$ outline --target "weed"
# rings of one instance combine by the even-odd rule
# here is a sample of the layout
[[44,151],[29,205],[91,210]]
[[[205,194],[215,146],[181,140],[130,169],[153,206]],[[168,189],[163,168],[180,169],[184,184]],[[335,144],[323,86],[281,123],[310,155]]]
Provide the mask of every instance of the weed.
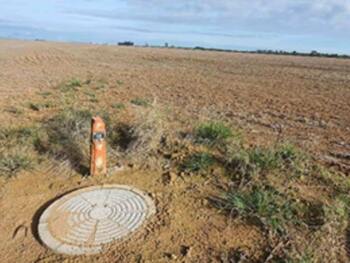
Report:
[[44,97],[47,97],[51,95],[53,93],[46,91],[42,91],[44,92],[39,92],[38,94]]
[[26,155],[22,153],[8,154],[1,153],[0,156],[0,168],[1,174],[6,174],[4,175],[10,176],[14,175],[18,172],[22,170],[27,170],[32,168],[32,160]]
[[81,81],[78,79],[74,78],[70,80],[66,85],[68,87],[73,88],[77,87],[81,87],[82,85]]
[[273,149],[256,147],[248,151],[250,163],[254,166],[254,168],[261,171],[262,170],[271,170],[276,168],[279,167],[281,161],[279,157]]
[[218,144],[223,142],[227,139],[233,136],[231,129],[220,122],[207,122],[209,123],[204,123],[198,126],[195,131],[196,141],[200,143],[208,144],[209,145],[213,145]]
[[0,173],[9,176],[15,175],[18,172],[22,170],[27,170],[33,167],[34,163],[34,160],[30,151],[34,141],[37,137],[37,130],[32,127],[20,127],[18,128],[4,128],[0,130]]
[[68,109],[49,120],[44,127],[44,129],[38,138],[35,143],[36,149],[41,153],[48,153],[59,159],[66,158],[70,161],[71,165],[79,172],[83,173],[87,172],[89,151],[90,126],[92,114],[89,111]]
[[289,143],[285,143],[283,144],[277,145],[276,149],[274,149],[274,153],[275,157],[278,160],[278,164],[279,168],[293,169],[295,172],[299,173],[303,173],[305,168],[307,168],[308,164],[308,159],[306,155],[294,145]]
[[61,91],[64,92],[75,91],[78,89],[76,88],[82,87],[82,84],[80,80],[75,78],[72,79],[68,81],[68,82],[61,85],[60,86]]
[[134,139],[130,144],[127,151],[130,154],[138,156],[138,158],[142,159],[147,156],[154,154],[158,151],[161,140],[164,135],[164,117],[159,109],[155,105],[146,109],[140,109],[137,117],[133,126],[130,131]]
[[108,87],[107,86],[105,83],[98,83],[98,85],[96,87],[97,90],[102,90]]
[[97,103],[99,100],[96,98],[90,98],[89,101],[93,103]]
[[130,102],[135,105],[140,106],[147,107],[149,106],[149,102],[147,100],[140,98],[135,98],[130,101]]
[[24,112],[23,110],[15,107],[9,106],[11,107],[6,108],[5,111],[12,114],[17,115],[23,114]]
[[277,169],[288,169],[294,172],[302,172],[307,164],[306,160],[303,154],[294,147],[294,146],[287,144],[283,144],[275,147],[270,148],[254,147],[249,149],[239,148],[239,147],[229,151],[225,161],[227,169],[233,174],[243,176],[250,177],[259,173],[265,173]]
[[308,202],[304,201],[304,209],[302,217],[302,221],[307,225],[310,230],[317,230],[322,226],[324,225],[325,221],[325,210],[323,204],[319,202]]
[[243,218],[258,222],[259,224],[267,229],[271,229],[277,233],[282,233],[285,231],[287,223],[293,221],[298,221],[296,217],[298,208],[296,203],[288,199],[271,187],[260,188],[262,187],[253,187],[253,189],[248,191],[231,191],[227,193],[223,200],[222,206],[221,208],[229,212],[233,215],[237,215]]
[[116,103],[111,106],[115,109],[121,110],[125,109],[125,105],[122,103]]
[[88,96],[92,98],[96,98],[96,94],[93,92],[87,91],[83,92]]
[[226,159],[226,167],[230,172],[232,174],[240,176],[249,178],[259,173],[276,168],[278,165],[279,160],[275,156],[274,152],[269,149],[265,149],[258,147],[246,150],[242,149],[234,150]]
[[[268,257],[270,261],[283,262],[330,262],[343,257],[343,255],[337,254],[343,241],[342,236],[348,224],[348,217],[350,205],[349,191],[350,187],[350,181],[343,175],[331,172],[313,163],[309,157],[296,147],[290,144],[285,143],[269,147],[253,147],[246,149],[241,144],[231,148],[226,146],[226,151],[222,158],[224,159],[223,163],[231,179],[228,190],[224,193],[224,197],[211,200],[215,206],[233,216],[242,218],[245,222],[259,225],[267,233],[266,237],[272,249]],[[318,186],[324,190],[326,184],[329,196],[323,198],[306,197],[302,194],[309,185]],[[310,249],[307,253],[301,254],[302,248],[308,245]],[[330,243],[337,244],[328,249],[329,253],[324,253]],[[278,250],[273,249],[279,245]]]
[[206,170],[214,163],[214,159],[212,155],[207,153],[195,153],[195,154],[188,156],[184,161],[182,165],[182,169],[185,171],[192,172],[196,172]]
[[21,146],[28,145],[32,144],[33,142],[37,137],[37,129],[34,127],[21,127],[17,128],[4,128],[0,130],[0,145],[3,146],[10,148],[19,145]]
[[117,80],[116,84],[117,82],[117,85],[121,86],[119,85],[123,85],[123,81],[119,80]]
[[30,109],[34,111],[42,111],[40,110],[46,109],[52,106],[50,103],[45,103],[41,104],[37,103],[30,103],[29,106]]

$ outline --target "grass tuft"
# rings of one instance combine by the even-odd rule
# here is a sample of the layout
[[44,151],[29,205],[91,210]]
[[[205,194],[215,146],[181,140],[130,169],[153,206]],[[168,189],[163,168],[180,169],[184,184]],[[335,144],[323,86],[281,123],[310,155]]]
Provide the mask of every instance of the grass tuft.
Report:
[[29,156],[24,153],[7,154],[1,153],[0,154],[0,169],[1,173],[0,174],[3,174],[8,176],[12,176],[18,173],[19,171],[24,170],[28,170],[32,168],[33,167],[33,163]]
[[30,109],[34,111],[40,111],[44,109],[50,108],[52,105],[49,103],[30,103],[29,106]]
[[192,172],[197,172],[207,170],[210,166],[214,164],[214,159],[212,155],[207,153],[195,153],[195,154],[188,156],[184,161],[182,165],[182,169],[185,171]]
[[140,98],[135,98],[130,101],[130,102],[135,105],[139,106],[148,107],[150,105],[148,101],[144,99]]
[[241,148],[234,148],[227,152],[227,156],[225,158],[226,167],[230,172],[232,174],[249,177],[253,176],[259,173],[266,173],[277,169],[284,170],[288,170],[294,174],[302,173],[304,171],[307,164],[307,159],[305,155],[294,146],[289,144],[282,144],[275,147],[269,148],[255,147],[247,149]]
[[111,106],[115,109],[121,110],[125,109],[125,105],[122,103],[116,103]]
[[90,111],[82,110],[77,110],[67,109],[50,119],[45,125],[35,143],[35,147],[39,153],[47,153],[59,159],[68,159],[73,167],[78,171],[83,173],[87,172],[89,156],[89,143],[91,119],[92,115]]
[[269,187],[261,188],[255,187],[251,190],[245,191],[231,191],[226,194],[221,203],[221,209],[227,211],[232,215],[239,216],[244,219],[247,219],[252,222],[256,222],[266,229],[272,229],[273,232],[278,233],[284,233],[288,222],[297,221],[296,214],[297,216],[298,205],[284,196],[273,188]]
[[224,124],[220,122],[208,122],[200,125],[195,129],[195,133],[196,141],[200,143],[211,145],[214,145],[222,143],[229,138],[233,136],[231,129]]
[[72,79],[65,85],[71,88],[80,87],[82,86],[82,82],[78,79],[74,78]]
[[15,128],[4,128],[0,130],[0,174],[8,176],[12,176],[18,173],[19,171],[31,169],[34,165],[34,160],[32,150],[34,153],[33,144],[37,136],[37,129],[33,127],[17,127]]

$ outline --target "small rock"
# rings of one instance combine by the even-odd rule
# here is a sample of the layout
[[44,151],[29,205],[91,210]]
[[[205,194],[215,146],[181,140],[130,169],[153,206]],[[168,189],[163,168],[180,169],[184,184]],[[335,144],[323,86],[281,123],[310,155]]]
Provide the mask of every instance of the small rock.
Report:
[[178,258],[177,257],[176,255],[171,253],[165,252],[164,255],[166,258],[174,260]]

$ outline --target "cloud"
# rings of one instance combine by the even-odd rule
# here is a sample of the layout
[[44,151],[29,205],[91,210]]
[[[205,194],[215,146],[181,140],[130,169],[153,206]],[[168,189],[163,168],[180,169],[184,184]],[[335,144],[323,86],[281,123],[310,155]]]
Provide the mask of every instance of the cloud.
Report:
[[221,28],[227,30],[239,27],[244,27],[249,30],[260,30],[270,32],[282,32],[287,30],[290,32],[312,32],[321,33],[325,30],[332,34],[333,30],[340,31],[350,28],[350,0],[319,0],[315,1],[311,0],[252,0],[248,1],[244,0],[195,0],[179,1],[157,0],[122,0],[124,8],[117,7],[113,8],[106,4],[107,8],[90,9],[88,8],[81,8],[69,11],[77,14],[117,20],[131,20],[143,23],[151,23],[176,24],[203,27]]
[[[226,48],[246,47],[247,49],[264,48],[308,51],[314,49],[325,51],[341,50],[350,53],[350,47],[345,44],[350,42],[350,0],[197,0],[179,0],[175,1],[165,0],[82,0],[69,1],[39,0],[30,2],[23,0],[16,0],[10,1],[0,0],[0,19],[11,21],[10,26],[0,28],[0,36],[8,35],[11,30],[20,36],[32,28],[33,36],[56,38],[57,36],[65,40],[80,39],[89,41],[108,42],[113,43],[124,40],[130,40],[139,43],[161,44],[167,42],[176,45],[183,45],[194,46],[199,45]],[[26,29],[21,27],[31,27]]]

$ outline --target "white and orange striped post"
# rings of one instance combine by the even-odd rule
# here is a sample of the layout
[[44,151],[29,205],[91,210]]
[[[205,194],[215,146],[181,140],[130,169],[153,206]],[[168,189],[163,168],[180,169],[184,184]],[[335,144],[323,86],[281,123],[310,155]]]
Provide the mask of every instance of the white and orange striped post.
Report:
[[92,118],[91,127],[91,132],[90,165],[90,176],[107,175],[107,164],[106,141],[106,128],[105,124],[101,118],[97,116]]

